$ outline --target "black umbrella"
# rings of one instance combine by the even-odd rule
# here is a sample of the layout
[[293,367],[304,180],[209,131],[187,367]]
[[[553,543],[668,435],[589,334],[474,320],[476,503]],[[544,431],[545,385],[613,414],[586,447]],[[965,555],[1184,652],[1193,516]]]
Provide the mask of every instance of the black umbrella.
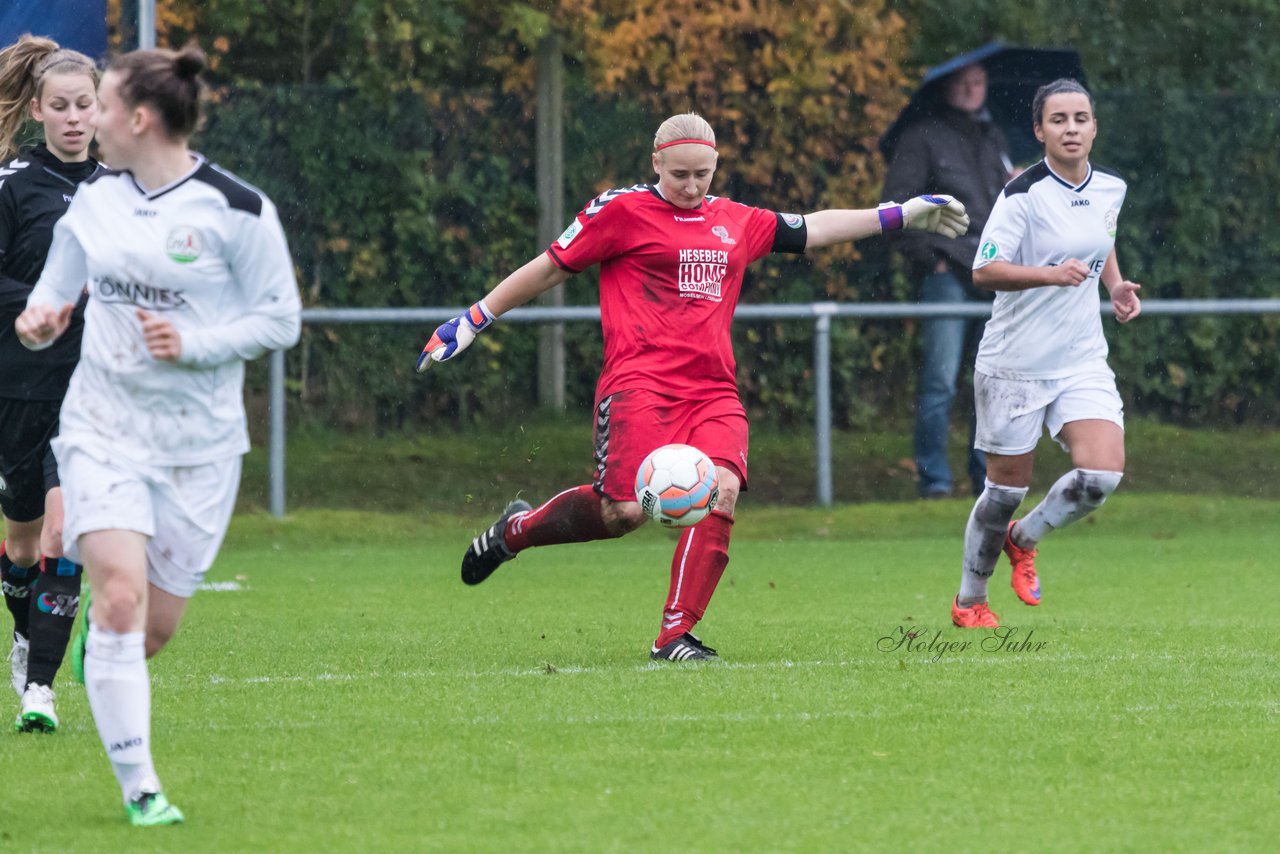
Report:
[[881,139],[880,148],[886,159],[890,157],[901,133],[916,117],[934,109],[943,102],[944,92],[942,82],[952,73],[967,65],[980,63],[988,74],[988,95],[986,105],[995,123],[1008,137],[1012,162],[1020,164],[1040,158],[1041,148],[1032,131],[1031,102],[1038,87],[1059,78],[1069,77],[1085,84],[1083,68],[1077,51],[1070,48],[1035,48],[1011,46],[993,42],[928,69],[919,87],[902,113]]

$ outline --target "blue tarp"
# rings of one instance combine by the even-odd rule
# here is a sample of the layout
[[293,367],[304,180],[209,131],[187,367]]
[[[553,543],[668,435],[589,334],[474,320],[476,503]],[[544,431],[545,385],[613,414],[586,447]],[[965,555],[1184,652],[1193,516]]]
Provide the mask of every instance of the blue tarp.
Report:
[[107,50],[106,0],[0,0],[0,47],[10,45],[25,33],[52,38],[62,46],[80,51],[97,60],[104,59]]

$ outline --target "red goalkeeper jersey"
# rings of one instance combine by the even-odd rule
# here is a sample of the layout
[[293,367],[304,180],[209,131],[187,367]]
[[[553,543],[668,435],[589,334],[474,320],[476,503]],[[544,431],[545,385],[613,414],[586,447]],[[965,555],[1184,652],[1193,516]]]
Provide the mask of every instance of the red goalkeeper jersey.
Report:
[[737,393],[730,327],[747,264],[774,251],[803,253],[807,237],[803,217],[755,208],[708,195],[696,209],[683,209],[670,204],[649,184],[607,191],[590,202],[546,252],[559,268],[575,274],[600,263],[600,300],[604,341],[604,367],[597,386],[597,399],[624,389],[644,389],[686,399],[704,399]]

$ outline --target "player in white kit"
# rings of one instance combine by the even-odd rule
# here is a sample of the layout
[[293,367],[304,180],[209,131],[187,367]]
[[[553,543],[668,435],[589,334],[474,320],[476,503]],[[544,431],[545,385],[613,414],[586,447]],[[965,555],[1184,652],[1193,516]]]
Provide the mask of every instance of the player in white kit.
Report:
[[[1108,289],[1117,320],[1125,324],[1140,314],[1139,285],[1122,278],[1114,247],[1116,225],[1126,191],[1125,182],[1108,170],[1090,165],[1089,155],[1097,130],[1092,98],[1077,81],[1064,79],[1040,87],[1033,104],[1034,131],[1045,148],[1045,158],[1006,186],[984,229],[973,271],[974,284],[997,291],[993,312],[981,342],[975,370],[976,446],[987,454],[987,479],[966,526],[961,588],[952,605],[952,623],[965,629],[1000,625],[987,603],[987,584],[1002,549],[1011,558],[1012,585],[1018,597],[1029,606],[1040,603],[1040,586],[1035,566],[1036,546],[1047,533],[1075,522],[1102,505],[1121,480],[1125,463],[1122,403],[1106,359],[1108,350],[1102,331],[1098,282]],[[1030,485],[1036,444],[1044,428],[1071,455],[1074,468],[1052,486],[1042,502],[1021,520],[1012,520]]]
[[180,53],[158,50],[131,52],[112,61],[99,86],[98,138],[103,159],[115,169],[83,183],[57,225],[47,263],[15,327],[27,347],[46,347],[63,332],[81,289],[89,289],[82,352],[61,412],[60,433],[53,446],[64,482],[66,554],[85,565],[92,593],[81,667],[95,722],[122,791],[127,814],[134,825],[173,824],[184,817],[165,797],[153,766],[150,741],[150,690],[146,659],[160,650],[176,630],[187,604],[215,557],[230,520],[239,481],[241,457],[249,446],[242,396],[244,361],[294,344],[299,337],[301,308],[293,266],[275,207],[264,195],[189,150],[187,140],[197,125],[203,53],[190,47]]

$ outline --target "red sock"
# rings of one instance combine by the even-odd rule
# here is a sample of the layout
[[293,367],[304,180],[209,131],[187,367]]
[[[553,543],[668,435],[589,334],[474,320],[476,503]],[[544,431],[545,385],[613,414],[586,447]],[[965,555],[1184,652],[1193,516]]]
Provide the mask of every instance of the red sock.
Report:
[[562,492],[532,511],[515,517],[509,522],[505,535],[505,546],[514,553],[530,547],[613,538],[619,536],[607,530],[602,517],[602,497],[589,485],[583,485]]
[[728,547],[734,518],[719,511],[713,511],[705,520],[685,530],[680,538],[672,561],[669,594],[665,605],[661,631],[656,642],[656,647],[661,647],[689,631],[702,617],[729,560]]

